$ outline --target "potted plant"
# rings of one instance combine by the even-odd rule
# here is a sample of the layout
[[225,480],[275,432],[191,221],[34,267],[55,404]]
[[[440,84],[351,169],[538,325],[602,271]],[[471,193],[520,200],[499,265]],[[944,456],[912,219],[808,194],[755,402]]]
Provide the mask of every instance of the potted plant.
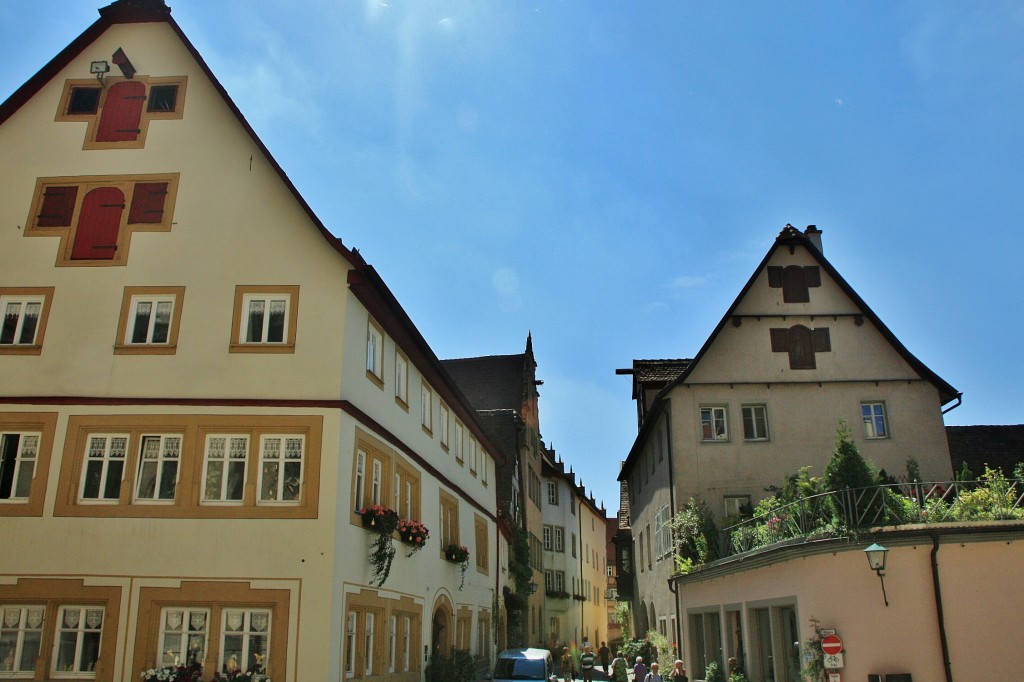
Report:
[[202,682],[202,666],[198,663],[193,663],[189,665],[173,665],[145,670],[141,673],[141,679],[145,682]]
[[410,555],[424,546],[426,541],[429,536],[429,531],[423,523],[417,520],[411,519],[401,519],[398,524],[399,540],[412,547]]
[[463,589],[466,571],[468,566],[468,561],[470,553],[468,547],[451,543],[445,547],[444,554],[445,559],[452,563],[459,564],[461,573],[461,580],[459,590]]
[[389,575],[391,566],[396,552],[393,542],[393,533],[399,528],[399,517],[397,511],[376,504],[360,510],[363,527],[376,533],[377,537],[372,542],[369,558],[373,571],[371,584],[375,583],[378,587],[383,585]]

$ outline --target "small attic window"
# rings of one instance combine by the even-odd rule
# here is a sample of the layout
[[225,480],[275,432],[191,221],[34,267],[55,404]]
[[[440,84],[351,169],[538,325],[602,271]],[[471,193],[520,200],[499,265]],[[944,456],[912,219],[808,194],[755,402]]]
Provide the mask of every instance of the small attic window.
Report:
[[175,112],[178,89],[178,84],[171,84],[169,85],[153,85],[150,89],[147,110],[149,112]]
[[67,111],[68,115],[94,114],[97,112],[101,91],[101,87],[73,87],[70,94]]

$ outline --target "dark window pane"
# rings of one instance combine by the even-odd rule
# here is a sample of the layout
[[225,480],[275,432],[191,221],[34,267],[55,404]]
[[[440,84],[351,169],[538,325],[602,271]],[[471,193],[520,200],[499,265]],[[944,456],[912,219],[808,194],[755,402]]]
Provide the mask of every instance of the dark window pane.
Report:
[[93,114],[97,112],[101,89],[98,87],[74,87],[71,91],[67,113],[70,114]]
[[147,342],[148,332],[152,306],[151,302],[141,302],[137,304],[136,311],[135,321],[131,338],[132,344],[143,344]]
[[174,84],[172,85],[155,85],[151,87],[149,97],[147,110],[150,112],[171,112],[175,111],[178,86]]
[[20,438],[19,434],[8,434],[0,437],[0,499],[10,499],[12,489]]
[[120,488],[122,476],[123,465],[123,461],[109,461],[103,496],[104,499],[118,499],[120,495]]

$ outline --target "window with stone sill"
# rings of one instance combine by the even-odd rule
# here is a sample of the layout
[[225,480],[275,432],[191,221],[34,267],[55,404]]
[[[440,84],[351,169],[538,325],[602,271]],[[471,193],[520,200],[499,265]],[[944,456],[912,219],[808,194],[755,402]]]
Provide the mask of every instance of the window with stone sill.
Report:
[[0,313],[3,317],[0,321],[0,354],[40,354],[50,305],[54,289],[48,288],[0,288]]

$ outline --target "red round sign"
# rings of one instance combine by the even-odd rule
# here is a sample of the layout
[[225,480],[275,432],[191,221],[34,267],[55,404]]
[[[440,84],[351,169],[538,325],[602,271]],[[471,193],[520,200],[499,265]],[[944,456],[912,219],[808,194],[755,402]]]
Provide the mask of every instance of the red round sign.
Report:
[[822,651],[826,654],[833,655],[841,653],[843,649],[842,641],[837,635],[828,635],[821,640],[821,645]]

